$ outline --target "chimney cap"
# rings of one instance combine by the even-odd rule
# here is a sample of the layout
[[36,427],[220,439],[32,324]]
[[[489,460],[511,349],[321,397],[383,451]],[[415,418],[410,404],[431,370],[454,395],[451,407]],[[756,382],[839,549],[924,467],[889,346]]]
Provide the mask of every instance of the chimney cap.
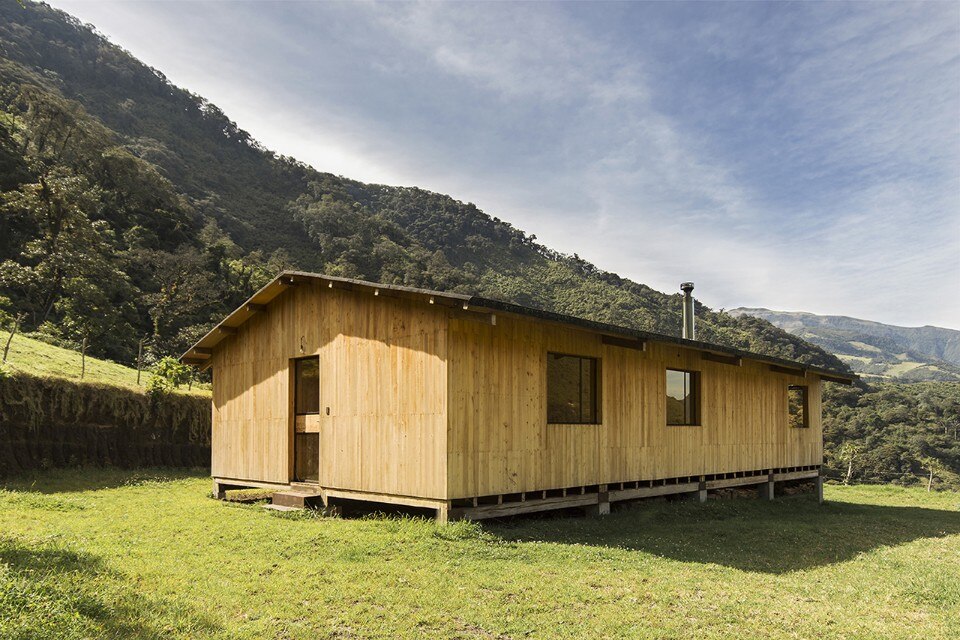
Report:
[[686,293],[688,293],[694,290],[694,283],[692,282],[684,282],[680,284],[680,289]]

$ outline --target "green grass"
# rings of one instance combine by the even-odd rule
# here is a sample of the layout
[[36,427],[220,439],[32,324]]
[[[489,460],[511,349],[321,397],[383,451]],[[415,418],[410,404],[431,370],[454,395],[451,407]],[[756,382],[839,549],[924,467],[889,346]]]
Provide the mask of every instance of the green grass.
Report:
[[[51,377],[80,381],[81,365],[81,354],[76,351],[53,345],[19,334],[13,338],[5,367],[9,370],[25,372],[36,376]],[[135,369],[109,361],[87,356],[83,381],[144,391],[151,376],[148,370],[141,374],[141,384],[137,385],[137,373]],[[192,390],[180,389],[181,392],[205,395],[210,395],[209,385],[195,385]],[[0,332],[0,350],[9,335],[7,332]]]
[[207,476],[189,472],[50,471],[8,484],[0,494],[0,638],[691,638],[892,638],[934,640],[960,637],[960,495],[889,487],[828,487],[825,506],[806,496],[792,496],[769,503],[750,499],[694,502],[649,502],[617,510],[608,517],[557,516],[519,519],[484,525],[457,523],[442,528],[419,518],[329,518],[269,513],[259,506],[214,501]]

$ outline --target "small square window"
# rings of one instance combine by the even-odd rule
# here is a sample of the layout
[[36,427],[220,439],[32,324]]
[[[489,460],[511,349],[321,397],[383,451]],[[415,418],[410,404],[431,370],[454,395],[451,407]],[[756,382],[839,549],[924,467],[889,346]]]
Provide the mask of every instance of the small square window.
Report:
[[682,370],[666,369],[666,391],[667,425],[674,426],[698,426],[700,421],[700,397],[699,372]]
[[791,428],[809,428],[808,396],[808,386],[790,385],[788,388],[788,423]]
[[554,424],[598,424],[598,362],[596,358],[547,353],[547,422]]

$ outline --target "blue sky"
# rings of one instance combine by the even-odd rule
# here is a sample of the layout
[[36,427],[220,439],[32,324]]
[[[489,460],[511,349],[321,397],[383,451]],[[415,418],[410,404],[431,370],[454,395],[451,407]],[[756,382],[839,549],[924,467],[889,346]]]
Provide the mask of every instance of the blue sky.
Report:
[[581,255],[603,268],[672,293],[683,279],[697,282],[696,297],[712,307],[754,306],[847,315],[903,325],[932,324],[960,329],[960,3],[484,3],[211,3],[54,0],[52,4],[91,24],[175,83],[210,99],[266,146],[323,170],[370,182],[420,186],[468,201],[532,234],[552,248]]

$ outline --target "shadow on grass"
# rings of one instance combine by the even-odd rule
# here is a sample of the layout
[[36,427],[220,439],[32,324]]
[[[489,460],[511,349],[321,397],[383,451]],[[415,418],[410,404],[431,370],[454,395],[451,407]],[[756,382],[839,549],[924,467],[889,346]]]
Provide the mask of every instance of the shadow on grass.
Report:
[[505,540],[520,542],[533,541],[635,550],[678,561],[721,565],[745,571],[778,574],[813,568],[850,560],[861,554],[886,546],[896,546],[916,540],[960,534],[960,513],[936,509],[829,502],[821,505],[810,496],[796,496],[769,502],[754,500],[718,500],[703,504],[688,502],[665,502],[624,505],[609,516],[590,518],[552,517],[506,520],[486,525],[486,529]]
[[164,467],[129,469],[117,467],[77,467],[33,471],[0,480],[0,488],[12,491],[28,491],[46,494],[90,491],[198,478],[210,478],[210,469],[196,468]]
[[[136,586],[124,580],[122,575],[107,568],[99,557],[60,546],[40,545],[28,548],[21,540],[0,536],[0,563],[8,567],[0,580],[5,596],[0,602],[0,620],[4,620],[7,638],[71,637],[126,638],[150,640],[170,637],[172,629],[167,621],[176,620],[177,630],[195,637],[209,635],[219,630],[218,626],[209,620],[176,606],[173,610],[144,598],[136,592]],[[154,625],[150,620],[160,621],[163,627]]]

